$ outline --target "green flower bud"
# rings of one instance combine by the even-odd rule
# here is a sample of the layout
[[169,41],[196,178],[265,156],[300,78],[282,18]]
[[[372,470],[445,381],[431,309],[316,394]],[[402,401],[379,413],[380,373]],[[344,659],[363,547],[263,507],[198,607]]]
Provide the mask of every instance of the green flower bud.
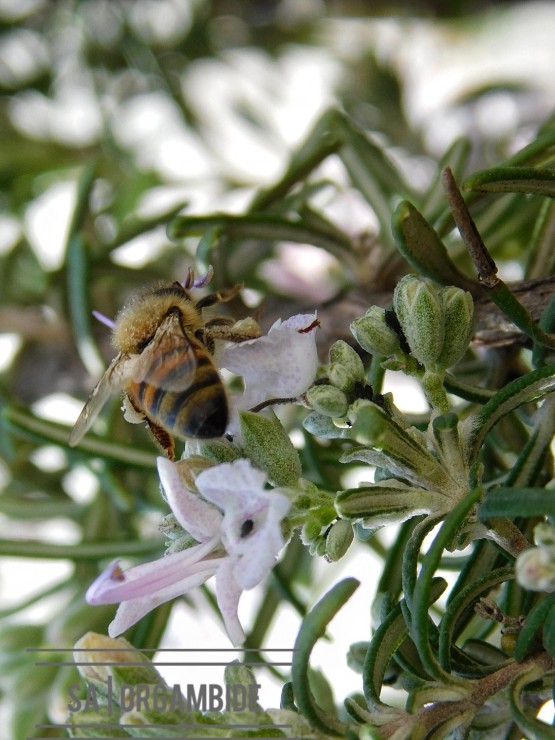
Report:
[[[267,726],[271,724],[271,718],[262,708],[258,701],[260,686],[251,668],[236,660],[226,666],[224,672],[224,680],[229,692],[229,714],[231,715],[241,712],[241,720],[245,722],[252,721]],[[225,713],[216,715],[224,719],[229,715]]]
[[[110,714],[105,706],[100,705],[98,712],[91,709],[84,710],[77,712],[71,712],[67,721],[69,726],[68,731],[70,737],[75,737],[92,740],[98,740],[99,736],[99,732],[103,732],[105,737],[111,737],[105,733],[110,731],[105,729],[106,724],[117,725],[123,720],[118,712],[114,711]],[[118,738],[117,732],[125,732],[122,727],[122,730],[111,730],[114,734],[110,736]],[[119,737],[125,737],[125,735],[120,734]]]
[[349,327],[359,345],[366,351],[374,355],[389,356],[400,350],[400,345],[399,338],[394,330],[386,323],[385,316],[385,309],[377,306],[371,306],[367,311],[365,315],[354,320]]
[[261,724],[270,723],[270,718],[263,710],[258,701],[258,695],[260,687],[251,668],[237,661],[234,661],[225,667],[224,674],[224,680],[227,686],[230,687],[230,707],[231,713],[241,711],[241,716],[245,721],[251,712],[253,721],[255,720]]
[[338,340],[331,347],[329,353],[329,364],[341,364],[352,378],[357,382],[364,383],[366,376],[364,366],[361,359],[355,350],[343,340]]
[[405,275],[395,288],[393,302],[396,313],[413,356],[425,367],[434,367],[441,353],[444,342],[444,316],[443,307],[436,290],[430,283],[414,275]]
[[320,536],[311,543],[309,547],[309,552],[311,556],[318,557],[323,557],[326,553],[326,539],[322,536]]
[[294,486],[301,475],[302,469],[298,453],[283,426],[273,411],[269,416],[246,411],[240,411],[240,426],[245,452],[255,466],[266,472],[271,483],[277,486]]
[[331,527],[327,534],[326,541],[325,558],[330,562],[337,562],[345,555],[353,541],[354,536],[352,523],[343,519],[338,519]]
[[446,286],[439,291],[439,298],[443,307],[444,317],[444,340],[443,347],[437,361],[438,365],[444,368],[451,367],[461,360],[465,353],[472,337],[474,318],[474,303],[471,294],[454,286]]
[[135,685],[139,683],[149,684],[156,683],[164,683],[161,676],[148,659],[138,650],[134,649],[129,642],[122,638],[113,639],[97,633],[88,632],[75,644],[73,656],[75,662],[82,664],[77,666],[80,674],[86,680],[102,688],[108,684],[108,678],[112,677],[113,681],[112,689],[116,689],[122,684]]
[[353,393],[355,386],[355,379],[344,365],[336,363],[331,363],[328,367],[328,378],[335,387],[348,394]]
[[335,425],[331,418],[317,412],[312,412],[303,419],[303,426],[307,432],[313,435],[324,439],[343,438],[348,438],[349,435],[348,428],[339,427]]
[[332,385],[323,384],[321,385],[316,385],[309,389],[306,395],[308,403],[314,410],[325,416],[332,417],[342,417],[346,415],[349,404],[347,397],[344,392]]

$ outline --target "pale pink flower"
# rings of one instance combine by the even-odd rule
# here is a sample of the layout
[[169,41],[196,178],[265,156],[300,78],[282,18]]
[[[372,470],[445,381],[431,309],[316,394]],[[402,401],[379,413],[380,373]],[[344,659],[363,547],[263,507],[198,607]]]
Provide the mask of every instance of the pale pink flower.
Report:
[[266,476],[244,459],[215,466],[200,473],[195,480],[203,499],[187,489],[179,475],[177,465],[164,458],[158,458],[158,470],[166,498],[177,521],[200,543],[181,552],[169,554],[154,561],[123,570],[115,562],[91,585],[87,593],[87,601],[92,604],[120,603],[116,616],[109,628],[109,636],[114,637],[125,631],[155,607],[181,595],[204,583],[212,576],[216,576],[216,598],[229,636],[234,645],[243,644],[245,637],[237,612],[241,592],[259,584],[271,569],[284,543],[281,531],[281,521],[289,509],[289,499],[277,490],[265,490]]

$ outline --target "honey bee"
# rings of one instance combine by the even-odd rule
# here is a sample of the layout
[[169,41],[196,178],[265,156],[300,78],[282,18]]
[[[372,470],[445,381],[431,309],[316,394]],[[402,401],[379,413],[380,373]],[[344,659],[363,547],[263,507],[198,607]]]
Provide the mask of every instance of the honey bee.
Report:
[[250,318],[236,323],[231,318],[217,318],[204,321],[203,309],[216,303],[231,300],[242,286],[204,296],[195,302],[189,289],[206,285],[212,273],[197,282],[191,269],[185,282],[160,285],[140,293],[119,312],[113,325],[112,342],[118,353],[92,392],[74,426],[69,439],[70,446],[76,446],[88,430],[113,391],[122,388],[124,395],[124,405],[135,421],[145,421],[157,442],[170,459],[174,459],[174,446],[172,437],[205,439],[223,436],[229,421],[229,405],[223,381],[214,362],[215,339],[239,342],[259,336],[260,332],[257,323]]

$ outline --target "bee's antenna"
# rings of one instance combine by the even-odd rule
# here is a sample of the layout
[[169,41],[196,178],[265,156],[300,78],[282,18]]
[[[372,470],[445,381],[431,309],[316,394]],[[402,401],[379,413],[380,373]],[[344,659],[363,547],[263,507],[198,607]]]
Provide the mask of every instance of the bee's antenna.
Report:
[[186,279],[183,281],[182,285],[185,289],[189,289],[191,287],[195,285],[194,276],[194,269],[191,267],[189,267]]
[[94,309],[92,313],[95,318],[102,323],[108,327],[112,329],[114,328],[115,322]]
[[201,278],[195,279],[194,274],[194,268],[190,267],[188,269],[187,278],[180,284],[186,289],[203,287],[210,282],[213,276],[214,271],[211,265],[208,268],[206,275]]

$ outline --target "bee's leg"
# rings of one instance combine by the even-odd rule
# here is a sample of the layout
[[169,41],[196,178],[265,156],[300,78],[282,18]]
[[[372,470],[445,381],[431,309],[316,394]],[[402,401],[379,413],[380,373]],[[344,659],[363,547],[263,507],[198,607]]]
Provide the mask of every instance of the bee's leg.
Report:
[[241,284],[236,284],[234,287],[207,295],[197,301],[196,308],[200,310],[203,308],[213,305],[219,302],[227,302],[237,295],[242,286]]
[[172,438],[168,432],[162,427],[156,424],[146,417],[145,420],[149,428],[157,443],[170,460],[175,460],[175,450]]
[[204,329],[204,342],[213,341],[217,339],[238,343],[259,337],[261,332],[258,324],[251,316],[236,322],[230,321],[226,319],[215,319],[206,323]]

